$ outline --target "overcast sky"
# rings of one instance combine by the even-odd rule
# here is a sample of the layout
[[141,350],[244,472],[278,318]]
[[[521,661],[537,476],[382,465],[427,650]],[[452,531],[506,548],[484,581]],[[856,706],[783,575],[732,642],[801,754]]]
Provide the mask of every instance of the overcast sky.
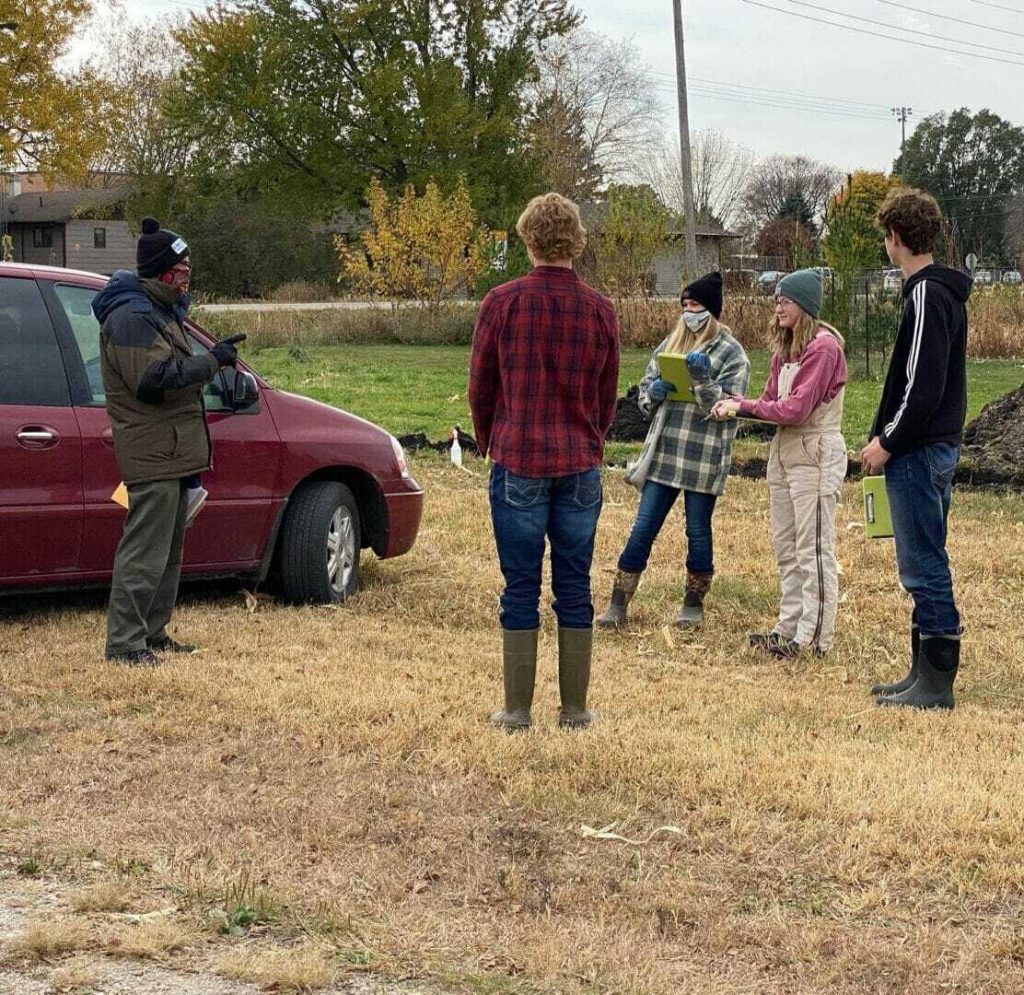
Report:
[[[714,127],[760,155],[776,152],[802,153],[848,170],[860,167],[888,169],[899,150],[900,126],[890,112],[893,105],[913,107],[907,133],[925,115],[962,106],[988,108],[1020,125],[1024,118],[1024,0],[684,0],[692,129]],[[655,77],[663,104],[666,135],[676,128],[672,0],[574,0],[592,29],[613,37],[631,39]],[[124,11],[135,19],[205,7],[203,0],[123,0]],[[846,25],[842,28],[802,18],[813,18]],[[956,49],[974,56],[934,49]]]

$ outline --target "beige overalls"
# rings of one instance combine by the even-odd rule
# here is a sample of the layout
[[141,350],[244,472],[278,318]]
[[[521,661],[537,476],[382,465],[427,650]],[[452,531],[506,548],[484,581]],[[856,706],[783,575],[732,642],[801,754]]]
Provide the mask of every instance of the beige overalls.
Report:
[[[847,467],[846,445],[841,432],[844,392],[843,387],[832,401],[819,405],[802,425],[779,427],[771,445],[766,477],[769,485],[773,543],[780,573],[781,595],[779,618],[774,630],[798,643],[825,652],[830,648],[834,636],[838,599],[838,572],[835,547],[836,512]],[[783,364],[779,372],[778,399],[789,398],[800,363]]]

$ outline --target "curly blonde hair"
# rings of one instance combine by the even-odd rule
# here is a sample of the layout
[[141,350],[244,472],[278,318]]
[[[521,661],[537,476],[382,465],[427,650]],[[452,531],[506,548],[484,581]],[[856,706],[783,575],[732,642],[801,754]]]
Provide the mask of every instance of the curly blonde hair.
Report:
[[536,258],[541,261],[550,261],[579,258],[586,245],[586,231],[583,226],[577,205],[560,194],[552,192],[532,198],[519,218],[515,229]]

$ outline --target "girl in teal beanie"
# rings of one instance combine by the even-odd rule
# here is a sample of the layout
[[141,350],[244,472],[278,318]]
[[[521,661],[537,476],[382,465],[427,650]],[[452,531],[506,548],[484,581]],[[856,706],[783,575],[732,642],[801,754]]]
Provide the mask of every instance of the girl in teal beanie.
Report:
[[770,329],[774,350],[769,380],[759,400],[737,398],[721,400],[712,410],[712,418],[725,419],[740,415],[762,419],[779,425],[772,442],[767,472],[772,533],[782,590],[779,618],[771,632],[752,634],[751,644],[779,658],[794,657],[803,647],[823,656],[832,644],[838,606],[838,569],[835,544],[836,510],[847,467],[847,448],[841,431],[844,392],[847,375],[843,338],[835,328],[819,319],[822,301],[822,278],[818,270],[802,270],[785,277],[777,287],[775,317]]

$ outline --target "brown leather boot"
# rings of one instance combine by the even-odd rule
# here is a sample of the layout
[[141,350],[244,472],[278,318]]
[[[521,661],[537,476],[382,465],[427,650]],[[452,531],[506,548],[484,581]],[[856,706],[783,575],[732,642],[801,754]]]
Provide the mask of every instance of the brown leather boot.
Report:
[[701,573],[692,573],[688,571],[684,599],[675,623],[677,627],[684,629],[698,627],[703,621],[703,602],[712,584],[713,572]]
[[597,625],[603,628],[619,628],[627,623],[627,608],[637,589],[641,574],[617,570],[609,605],[606,611],[596,619]]

